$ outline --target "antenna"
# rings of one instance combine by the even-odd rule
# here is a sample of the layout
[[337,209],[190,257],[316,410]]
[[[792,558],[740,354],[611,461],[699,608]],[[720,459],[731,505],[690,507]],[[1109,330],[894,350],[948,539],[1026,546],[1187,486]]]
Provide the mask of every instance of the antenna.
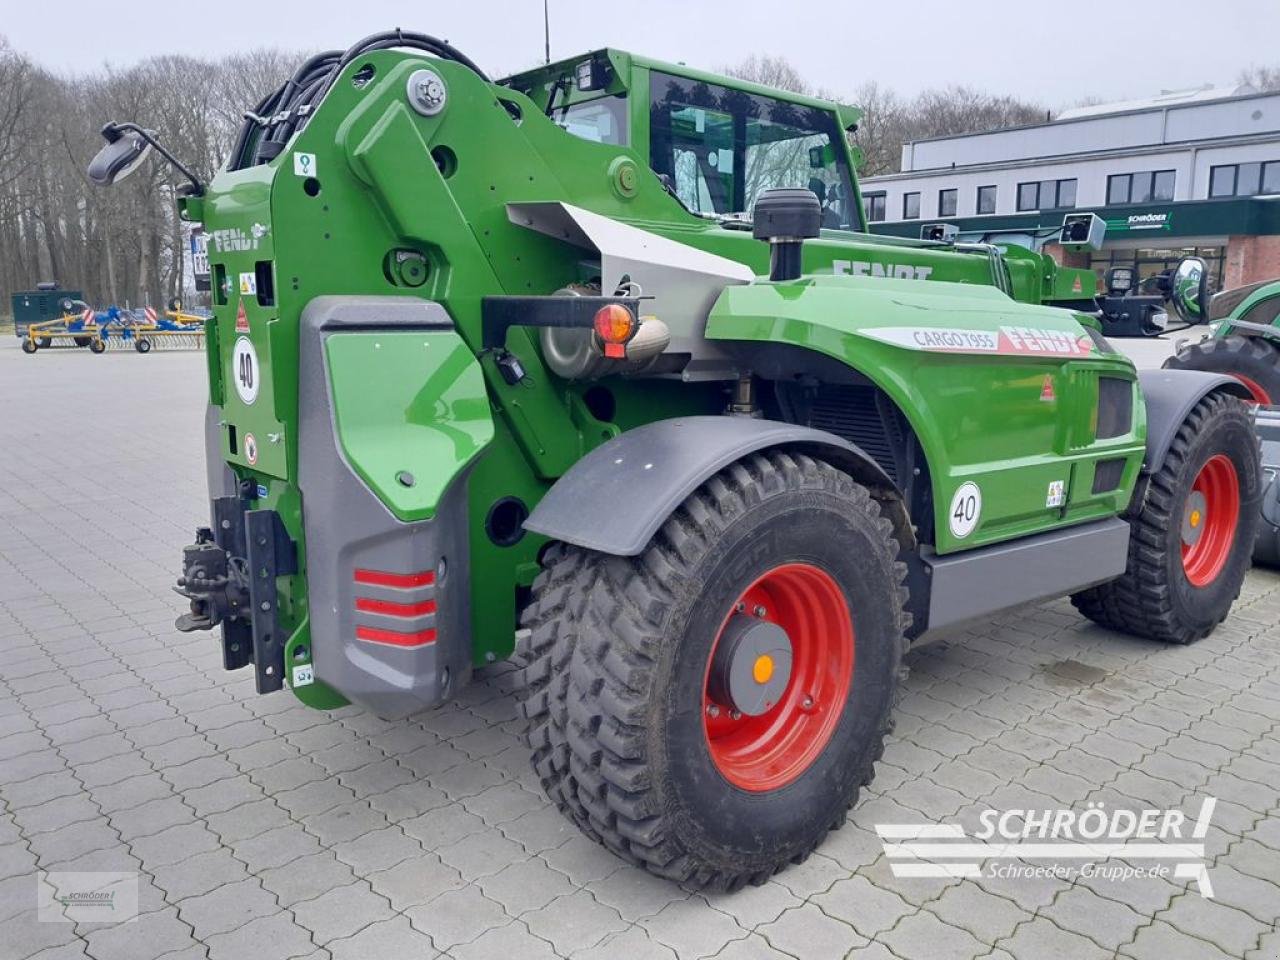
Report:
[[544,0],[544,29],[545,51],[545,63],[550,64],[550,44],[549,21],[549,0]]

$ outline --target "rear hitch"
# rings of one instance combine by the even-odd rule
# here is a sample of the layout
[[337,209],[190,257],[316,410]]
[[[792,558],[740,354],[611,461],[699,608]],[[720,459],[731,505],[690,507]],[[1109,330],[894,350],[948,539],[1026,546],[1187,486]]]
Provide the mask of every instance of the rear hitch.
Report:
[[254,663],[258,693],[269,692],[283,687],[285,634],[278,618],[276,577],[297,573],[297,550],[275,510],[246,510],[246,501],[236,497],[223,497],[213,500],[214,528],[198,528],[195,541],[183,549],[183,574],[173,589],[190,602],[190,611],[176,618],[175,627],[184,633],[221,626],[224,668],[232,670]]

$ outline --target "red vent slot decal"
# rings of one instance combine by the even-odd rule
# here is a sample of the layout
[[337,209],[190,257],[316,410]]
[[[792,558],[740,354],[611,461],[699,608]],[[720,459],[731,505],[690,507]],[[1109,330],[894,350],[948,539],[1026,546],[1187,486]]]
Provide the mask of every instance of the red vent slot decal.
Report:
[[431,570],[408,574],[395,573],[363,569],[356,569],[353,577],[356,583],[398,588],[414,588],[433,584],[435,580],[435,572]]
[[362,597],[356,598],[355,605],[358,611],[380,614],[396,617],[409,618],[430,614],[436,612],[437,606],[435,601],[431,600],[415,603],[401,603]]
[[414,647],[427,645],[436,642],[436,630],[432,628],[417,632],[409,633],[373,628],[362,626],[356,626],[356,635],[358,639],[381,644],[403,647]]

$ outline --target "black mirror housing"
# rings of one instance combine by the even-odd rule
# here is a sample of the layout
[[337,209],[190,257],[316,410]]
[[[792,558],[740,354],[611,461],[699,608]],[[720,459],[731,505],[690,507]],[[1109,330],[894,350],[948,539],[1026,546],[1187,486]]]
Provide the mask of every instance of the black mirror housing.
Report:
[[1182,321],[1189,325],[1198,324],[1207,322],[1209,301],[1208,288],[1208,269],[1204,260],[1198,257],[1187,257],[1180,260],[1169,280],[1169,294],[1171,305]]
[[107,142],[90,162],[87,171],[88,179],[101,186],[109,186],[132,174],[147,156],[151,146],[138,132],[124,131],[110,124],[102,130]]

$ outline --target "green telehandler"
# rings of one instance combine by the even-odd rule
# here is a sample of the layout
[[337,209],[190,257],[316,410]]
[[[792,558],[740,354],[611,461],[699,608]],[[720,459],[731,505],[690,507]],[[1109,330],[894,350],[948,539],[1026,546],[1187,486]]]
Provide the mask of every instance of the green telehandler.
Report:
[[[206,185],[164,154],[191,182],[180,210],[208,236],[215,314],[206,327],[210,403],[206,423],[211,520],[184,551],[178,590],[190,604],[178,629],[219,629],[226,668],[251,667],[260,693],[284,688],[317,709],[351,703],[396,718],[453,698],[478,666],[515,655],[533,765],[549,798],[586,833],[631,862],[692,887],[736,889],[804,859],[845,817],[881,753],[908,646],[1017,604],[1069,594],[1085,617],[1162,643],[1192,643],[1223,621],[1240,589],[1258,522],[1259,458],[1246,391],[1231,377],[1181,371],[1136,372],[1086,314],[1046,305],[1046,263],[981,244],[891,240],[868,235],[845,132],[859,120],[855,109],[606,49],[495,82],[447,42],[399,29],[314,58],[248,112],[225,169]],[[105,185],[135,169],[157,136],[135,123],[111,123],[89,176]]]

